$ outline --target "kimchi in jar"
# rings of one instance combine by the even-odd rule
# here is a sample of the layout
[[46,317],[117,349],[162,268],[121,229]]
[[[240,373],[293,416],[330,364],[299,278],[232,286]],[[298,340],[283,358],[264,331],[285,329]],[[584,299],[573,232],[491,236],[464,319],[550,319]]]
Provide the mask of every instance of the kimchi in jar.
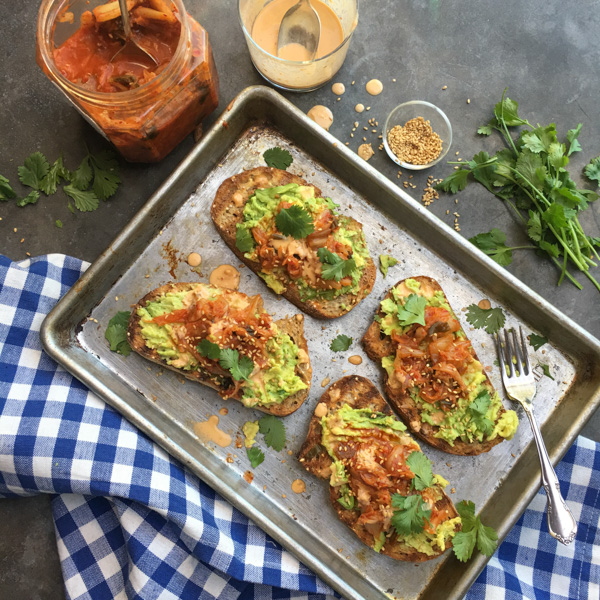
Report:
[[37,61],[51,81],[56,84],[89,122],[114,145],[126,160],[133,162],[158,162],[184,139],[218,105],[218,78],[207,33],[186,11],[181,0],[127,0],[134,43],[125,43],[118,0],[94,6],[94,1],[44,0],[40,9],[37,28]]

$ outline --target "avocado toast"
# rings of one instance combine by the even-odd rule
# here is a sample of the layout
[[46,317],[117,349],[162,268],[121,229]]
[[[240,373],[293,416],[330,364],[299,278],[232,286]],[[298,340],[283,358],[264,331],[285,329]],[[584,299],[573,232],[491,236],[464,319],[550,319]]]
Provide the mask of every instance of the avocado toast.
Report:
[[129,323],[127,335],[131,348],[144,357],[193,380],[213,388],[224,398],[232,398],[247,406],[278,416],[285,416],[296,410],[308,396],[312,372],[303,327],[304,316],[298,315],[276,321],[263,309],[262,298],[258,295],[249,297],[240,292],[224,289],[201,283],[176,283],[162,286],[147,294],[133,309]]
[[461,526],[461,520],[450,498],[444,493],[443,488],[448,483],[440,475],[433,475],[430,462],[420,450],[419,446],[406,431],[406,427],[392,415],[390,408],[375,386],[368,379],[358,376],[346,376],[331,385],[322,396],[310,423],[307,437],[298,454],[298,458],[306,470],[321,478],[329,479],[331,502],[339,517],[364,543],[380,553],[402,561],[421,562],[437,557],[451,546],[453,537]]
[[428,443],[446,452],[459,455],[476,455],[487,451],[505,439],[512,439],[519,421],[515,412],[505,410],[500,399],[437,281],[421,276],[402,280],[392,287],[383,300],[373,322],[363,337],[362,343],[368,356],[384,369],[385,392],[390,403],[413,433]]
[[266,282],[272,290],[284,296],[306,313],[319,318],[334,318],[349,312],[371,291],[375,280],[376,269],[367,249],[361,224],[351,217],[337,214],[337,205],[329,198],[323,198],[319,189],[290,172],[268,167],[258,167],[236,175],[224,181],[219,188],[211,208],[211,216],[220,235],[235,254]]

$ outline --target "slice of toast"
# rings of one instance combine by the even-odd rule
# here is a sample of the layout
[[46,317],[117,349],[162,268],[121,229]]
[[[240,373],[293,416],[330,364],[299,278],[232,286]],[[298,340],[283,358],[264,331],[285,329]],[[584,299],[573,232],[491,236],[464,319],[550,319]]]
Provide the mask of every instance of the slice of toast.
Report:
[[[222,183],[217,192],[211,208],[211,215],[217,230],[223,239],[236,256],[256,273],[261,273],[260,261],[248,259],[236,246],[237,224],[243,222],[243,208],[256,190],[280,186],[293,183],[314,188],[315,197],[321,197],[321,190],[295,175],[283,170],[267,167],[257,167],[243,172],[227,179]],[[294,280],[284,273],[280,279],[285,287],[282,295],[307,314],[319,318],[336,318],[348,312],[371,292],[376,276],[376,268],[373,261],[369,256],[360,279],[358,293],[354,294],[348,293],[340,295],[333,299],[302,299],[300,291]],[[350,217],[343,217],[346,229],[362,231],[362,224]]]
[[[233,378],[227,373],[215,374],[202,367],[193,370],[189,370],[169,365],[165,359],[159,355],[156,349],[148,346],[141,332],[141,319],[138,310],[168,293],[189,292],[203,286],[206,290],[213,287],[200,283],[174,283],[161,286],[145,295],[133,308],[128,327],[127,335],[130,346],[136,352],[145,358],[175,372],[189,379],[213,388],[224,398],[233,398],[243,403],[242,399],[243,387],[237,386]],[[266,413],[284,417],[290,414],[299,408],[308,396],[311,382],[312,371],[308,354],[308,348],[303,329],[304,319],[303,315],[298,314],[290,317],[273,322],[281,334],[288,334],[292,341],[298,348],[298,354],[295,374],[307,387],[298,391],[284,399],[279,403],[263,405],[258,403],[251,406]],[[248,298],[244,293],[225,290],[225,295]],[[230,393],[235,387],[235,393]]]
[[[342,409],[366,409],[367,414],[378,417],[387,417],[402,427],[392,414],[390,408],[380,393],[370,380],[359,376],[346,376],[331,385],[322,396],[311,419],[307,436],[298,454],[298,458],[306,470],[320,478],[330,479],[335,468],[334,461],[327,448],[328,438],[324,438],[323,417],[334,417]],[[365,485],[366,479],[361,479],[360,470],[354,471],[350,466],[352,458],[352,443],[344,440],[359,439],[354,436],[337,438],[330,449],[336,457],[343,456],[350,489],[362,491],[355,495],[354,508],[345,508],[340,502],[342,488],[338,485],[330,485],[330,500],[340,520],[353,530],[362,542],[373,548],[379,535],[365,521],[362,513],[370,513],[373,501],[382,514],[391,515],[393,510],[388,494],[387,504],[382,506],[386,492],[395,492],[404,496],[419,494],[411,488],[412,471],[403,477],[393,477],[388,469],[391,487],[386,488],[378,482],[377,487]],[[445,548],[432,544],[429,554],[407,543],[407,538],[399,535],[391,525],[384,529],[385,541],[379,552],[397,560],[413,562],[422,562],[437,557],[451,546],[451,538],[460,528],[460,519],[451,499],[443,492],[443,487],[436,482],[422,493],[431,499],[435,498],[435,512],[440,515],[440,523],[456,518],[449,528],[449,533],[443,537]],[[389,444],[393,447],[401,446],[405,458],[414,451],[420,451],[418,444],[406,433],[399,430],[396,434],[386,438],[385,434],[363,437],[375,445],[381,442],[382,448]],[[388,465],[385,458],[380,464]]]
[[[507,431],[483,436],[482,440],[464,440],[458,437],[453,440],[442,439],[441,434],[448,435],[441,430],[447,421],[441,421],[439,425],[426,422],[423,418],[424,413],[433,414],[424,409],[428,408],[424,400],[415,400],[415,393],[420,393],[420,387],[407,383],[405,386],[384,369],[385,392],[389,401],[404,422],[414,434],[429,444],[445,452],[458,455],[475,455],[487,452],[494,446],[504,440],[513,437]],[[387,316],[380,304],[376,319],[369,327],[362,340],[367,355],[381,366],[383,358],[396,356],[397,346],[390,335],[386,335],[381,328],[380,322]],[[480,389],[489,393],[490,399],[499,404],[494,426],[502,419],[512,418],[515,411],[505,411],[497,395],[487,374],[478,359],[473,347],[469,344],[469,355],[464,359],[471,363],[473,368],[480,368]],[[405,299],[412,293],[423,296],[441,293],[449,307],[446,296],[437,281],[429,277],[420,276],[410,278],[421,286],[417,292],[405,286],[407,279],[399,281],[386,295],[384,299],[393,299],[392,290],[396,288]],[[428,344],[440,334],[434,332],[418,343],[418,350],[423,350],[426,355],[424,364],[428,367],[435,362],[428,351]],[[451,418],[459,413],[450,408],[442,415],[436,412],[436,420]],[[469,392],[461,391],[458,402],[468,403],[473,401],[465,397]],[[468,341],[452,309],[449,314],[456,320],[461,335]],[[418,324],[408,329],[408,336],[416,335]],[[516,414],[511,422],[516,424]],[[471,415],[463,418],[470,419]]]

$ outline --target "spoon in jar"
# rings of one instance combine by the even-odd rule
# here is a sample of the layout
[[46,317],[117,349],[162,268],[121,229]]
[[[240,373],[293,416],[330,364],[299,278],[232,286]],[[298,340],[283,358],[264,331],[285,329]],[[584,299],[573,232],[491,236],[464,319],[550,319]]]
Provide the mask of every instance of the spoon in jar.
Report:
[[279,30],[277,45],[277,56],[288,60],[301,61],[307,61],[315,58],[321,34],[321,25],[319,17],[309,0],[298,0],[284,15]]
[[109,62],[114,62],[117,56],[126,50],[130,53],[140,52],[149,58],[156,65],[158,65],[158,61],[145,49],[135,41],[132,35],[132,31],[128,11],[127,0],[118,0],[122,19],[123,30],[125,43],[123,45],[113,56]]

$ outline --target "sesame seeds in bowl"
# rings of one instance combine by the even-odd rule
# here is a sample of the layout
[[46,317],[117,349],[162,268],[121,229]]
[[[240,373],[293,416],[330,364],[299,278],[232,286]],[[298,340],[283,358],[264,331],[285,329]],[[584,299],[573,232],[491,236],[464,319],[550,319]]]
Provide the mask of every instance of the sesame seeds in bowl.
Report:
[[452,131],[450,123],[445,114],[439,108],[432,104],[424,101],[412,101],[401,104],[391,111],[384,126],[384,146],[388,155],[395,163],[404,168],[412,170],[422,170],[437,164],[447,153],[452,143]]

